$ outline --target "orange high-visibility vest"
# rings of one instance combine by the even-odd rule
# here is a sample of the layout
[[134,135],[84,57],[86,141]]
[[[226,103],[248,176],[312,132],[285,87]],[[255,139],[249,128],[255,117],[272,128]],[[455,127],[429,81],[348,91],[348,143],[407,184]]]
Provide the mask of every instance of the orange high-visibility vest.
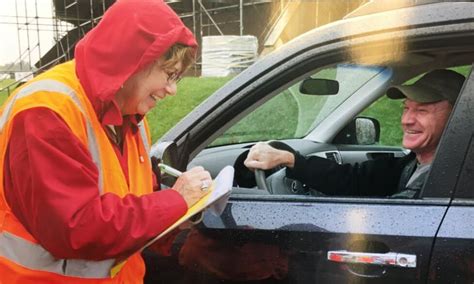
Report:
[[46,107],[58,114],[88,150],[99,171],[99,190],[101,194],[110,192],[122,197],[128,194],[134,194],[138,196],[152,192],[152,174],[150,161],[148,157],[150,141],[149,131],[145,119],[139,124],[140,134],[135,136],[130,132],[125,136],[128,155],[129,181],[128,185],[113,147],[75,75],[75,65],[72,61],[60,65],[39,76],[12,95],[0,110],[0,273],[0,283],[138,283],[143,283],[145,267],[139,252],[120,262],[113,259],[98,261],[79,259],[57,259],[38,243],[17,219],[6,202],[4,190],[4,164],[6,150],[11,133],[12,120],[21,111],[36,107]]

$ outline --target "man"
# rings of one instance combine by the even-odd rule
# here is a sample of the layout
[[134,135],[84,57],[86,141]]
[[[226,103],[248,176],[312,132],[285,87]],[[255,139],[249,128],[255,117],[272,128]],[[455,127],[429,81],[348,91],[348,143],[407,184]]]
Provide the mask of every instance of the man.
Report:
[[340,165],[333,161],[315,156],[305,157],[298,153],[276,149],[265,143],[258,143],[251,148],[244,164],[251,169],[270,169],[279,165],[286,166],[286,176],[298,180],[315,190],[330,195],[416,197],[423,185],[435,155],[436,149],[449,116],[465,79],[462,75],[450,70],[435,70],[426,74],[413,85],[392,87],[387,90],[387,97],[394,99],[405,99],[401,121],[403,132],[403,146],[413,152],[402,158],[386,158],[371,160],[356,165],[346,164]]

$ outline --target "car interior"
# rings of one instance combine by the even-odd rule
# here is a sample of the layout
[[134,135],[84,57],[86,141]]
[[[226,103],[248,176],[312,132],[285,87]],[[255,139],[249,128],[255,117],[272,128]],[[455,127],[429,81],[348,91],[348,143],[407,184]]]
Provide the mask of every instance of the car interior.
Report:
[[213,178],[226,165],[234,166],[235,174],[233,194],[272,195],[319,195],[317,190],[311,190],[299,182],[285,177],[285,170],[281,167],[267,171],[254,173],[245,167],[243,163],[250,147],[259,141],[271,141],[307,156],[314,155],[333,160],[339,163],[359,163],[369,159],[391,156],[401,157],[411,152],[401,146],[402,134],[400,124],[402,109],[402,100],[390,100],[385,95],[385,91],[392,85],[413,83],[424,73],[431,70],[443,68],[450,68],[466,76],[469,74],[474,57],[473,49],[461,44],[458,50],[454,48],[434,50],[405,54],[399,58],[372,57],[356,60],[358,62],[346,61],[316,69],[288,82],[285,88],[269,93],[268,98],[264,103],[256,107],[230,127],[226,127],[225,131],[190,161],[188,168],[200,165],[209,170]]

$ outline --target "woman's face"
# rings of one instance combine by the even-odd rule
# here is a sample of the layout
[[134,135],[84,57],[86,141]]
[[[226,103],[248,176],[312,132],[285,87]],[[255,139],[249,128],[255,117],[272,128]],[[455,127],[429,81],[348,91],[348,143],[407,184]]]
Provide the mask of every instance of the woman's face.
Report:
[[116,93],[116,101],[123,115],[132,115],[137,114],[144,115],[154,107],[157,101],[162,99],[169,95],[175,95],[177,88],[176,84],[179,79],[182,66],[180,62],[172,67],[164,69],[162,66],[163,60],[159,59],[149,66],[133,75],[126,81],[121,89]]

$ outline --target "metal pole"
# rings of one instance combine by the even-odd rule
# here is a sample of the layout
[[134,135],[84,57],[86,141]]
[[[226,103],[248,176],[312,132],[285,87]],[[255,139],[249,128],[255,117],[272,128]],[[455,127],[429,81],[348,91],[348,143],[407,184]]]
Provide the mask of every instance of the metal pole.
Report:
[[94,22],[93,7],[93,0],[90,0],[90,6],[91,22],[91,30],[94,26]]
[[221,35],[224,35],[222,31],[220,29],[217,24],[209,13],[208,13],[201,0],[198,0],[198,2],[208,17],[214,25],[217,30],[218,30]]
[[[69,46],[69,36],[67,24],[66,25],[66,29],[65,27],[66,33],[66,51],[64,48],[61,43],[61,45],[63,54],[65,55],[65,61],[66,61],[70,60],[69,53],[68,54]],[[64,0],[64,8],[65,6],[64,14],[67,19],[68,15],[66,5],[66,0]],[[62,39],[60,37],[59,41],[61,42]],[[61,22],[61,30],[62,28],[62,20]],[[64,32],[62,29],[61,32]]]
[[37,30],[38,46],[39,64],[40,69],[42,65],[42,59],[40,45],[40,41],[39,24],[38,9],[37,0],[35,0],[35,4],[36,22]]
[[[53,29],[54,39],[56,43],[55,45],[56,47],[56,53],[59,58],[60,51],[58,41],[59,35],[58,24],[56,16],[56,11],[55,13],[56,8],[53,1],[51,3],[52,17],[52,21]],[[50,62],[46,63],[49,64],[50,64]]]
[[203,36],[203,29],[202,31],[203,21],[202,12],[202,8],[201,6],[199,10],[200,22],[200,30],[201,40]]
[[[75,5],[76,11],[76,16],[77,20],[76,23],[76,27],[78,38],[81,38],[81,32],[83,31],[81,27],[80,29],[81,22],[80,22],[79,5],[77,4]],[[82,37],[84,34],[85,33],[82,33]]]
[[243,0],[240,0],[240,36],[244,35],[243,34]]
[[[195,4],[195,0],[192,0],[192,14],[193,28],[193,32],[197,37],[196,28],[196,13]],[[197,64],[193,64],[194,74],[195,76],[197,73]],[[202,44],[201,42],[200,44]]]
[[20,30],[18,14],[17,0],[15,0],[16,19],[17,29],[17,33],[18,47],[20,63],[20,69],[24,69],[22,67],[22,62],[21,58],[22,56],[21,47],[20,34]]
[[29,30],[28,14],[27,9],[27,4],[26,0],[24,1],[25,9],[25,17],[26,21],[25,21],[27,37],[28,49],[27,47],[28,53],[28,59],[29,69],[31,69],[31,56],[30,47]]
[[196,34],[196,19],[195,12],[196,14],[195,7],[195,0],[192,0],[192,7],[193,15],[192,13],[193,27],[193,33]]

